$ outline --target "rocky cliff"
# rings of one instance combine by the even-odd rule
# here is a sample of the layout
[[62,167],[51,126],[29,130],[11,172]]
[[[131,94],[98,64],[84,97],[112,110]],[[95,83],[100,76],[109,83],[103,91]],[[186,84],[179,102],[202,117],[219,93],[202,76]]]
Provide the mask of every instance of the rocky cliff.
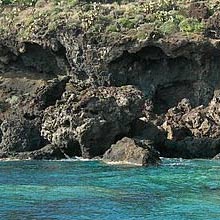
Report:
[[1,157],[40,158],[57,158],[79,156],[90,158],[101,155],[119,140],[126,136],[138,139],[150,140],[162,156],[192,158],[211,158],[220,152],[220,61],[220,41],[219,4],[213,1],[203,2],[161,1],[157,4],[146,2],[127,2],[119,4],[115,2],[96,3],[90,2],[59,3],[51,1],[37,1],[35,5],[8,5],[3,2],[0,11],[0,141]]

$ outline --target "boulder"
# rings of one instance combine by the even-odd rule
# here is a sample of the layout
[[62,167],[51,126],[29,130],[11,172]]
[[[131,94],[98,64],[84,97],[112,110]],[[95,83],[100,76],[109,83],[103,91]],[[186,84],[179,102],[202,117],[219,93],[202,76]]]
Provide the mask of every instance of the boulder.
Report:
[[153,165],[157,165],[160,161],[159,154],[153,147],[151,143],[151,142],[145,140],[142,141],[137,139],[133,139],[125,137],[119,141],[115,144],[112,145],[110,149],[106,151],[103,157],[103,162],[107,162],[129,163],[144,166]]
[[[51,145],[53,144],[49,144],[37,150],[20,152],[10,151],[0,151],[0,159],[10,159],[15,160],[13,159],[24,160],[53,160],[68,159],[72,157],[73,155],[73,150],[72,152],[70,148],[63,148],[59,146]],[[74,156],[76,155],[74,152]]]
[[44,113],[42,129],[41,133],[48,141],[54,145],[61,146],[69,146],[74,142],[75,144],[77,141],[80,147],[82,156],[85,158],[89,158],[102,155],[116,140],[128,134],[132,122],[142,116],[142,111],[144,104],[143,94],[139,90],[132,86],[112,87],[87,87],[83,88],[79,84],[75,85],[69,85],[70,91],[65,92],[63,99],[54,106],[47,108]]

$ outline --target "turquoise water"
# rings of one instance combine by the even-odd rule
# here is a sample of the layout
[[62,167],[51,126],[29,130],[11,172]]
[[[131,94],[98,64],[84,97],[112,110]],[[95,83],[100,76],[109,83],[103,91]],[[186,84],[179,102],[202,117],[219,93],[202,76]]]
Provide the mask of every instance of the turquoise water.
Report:
[[0,162],[0,220],[7,220],[85,220],[89,219],[102,220],[128,220],[132,219],[167,220],[201,219],[205,220],[210,219],[220,219],[220,161],[196,160],[163,159],[163,165],[158,167],[143,168],[141,167],[117,166],[107,165],[99,161],[26,161]]

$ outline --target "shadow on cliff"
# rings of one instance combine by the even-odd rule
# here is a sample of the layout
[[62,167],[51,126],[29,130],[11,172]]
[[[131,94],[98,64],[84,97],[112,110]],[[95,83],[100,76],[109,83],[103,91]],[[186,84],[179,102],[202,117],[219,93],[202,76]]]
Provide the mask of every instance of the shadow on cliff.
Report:
[[35,43],[24,42],[17,52],[10,48],[5,46],[0,46],[0,70],[2,75],[10,77],[21,77],[19,78],[25,77],[28,79],[50,79],[54,78],[58,75],[68,75],[69,69],[69,65],[66,56],[66,49],[58,42],[54,50],[45,46],[45,47]]
[[[111,62],[108,67],[111,77],[111,84],[118,86],[130,84],[137,86],[142,91],[143,91],[146,97],[153,100],[155,113],[160,114],[165,113],[170,108],[175,106],[184,98],[189,99],[193,107],[201,105],[208,105],[214,95],[214,91],[220,88],[220,83],[216,80],[220,74],[220,63],[217,61],[220,57],[220,53],[214,49],[212,50],[200,52],[194,51],[191,52],[194,46],[190,50],[190,45],[182,47],[182,53],[178,55],[172,53],[168,55],[158,46],[147,46],[135,53],[130,53],[126,51],[119,57]],[[187,54],[184,50],[188,50]]]

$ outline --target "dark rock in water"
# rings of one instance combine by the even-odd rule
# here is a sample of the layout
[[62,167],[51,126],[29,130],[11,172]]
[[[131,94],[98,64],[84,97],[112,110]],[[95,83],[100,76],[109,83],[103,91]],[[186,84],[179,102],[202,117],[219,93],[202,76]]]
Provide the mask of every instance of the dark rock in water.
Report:
[[155,150],[150,142],[145,140],[142,141],[137,139],[133,139],[125,137],[116,143],[116,144],[112,145],[110,149],[106,151],[103,157],[103,161],[108,162],[109,162],[130,163],[144,166],[153,165],[157,165],[160,161],[159,157],[159,153]]
[[0,152],[0,159],[4,159],[8,158],[8,156],[7,152],[1,151]]
[[115,87],[99,87],[97,88],[89,87],[80,91],[76,89],[65,93],[65,96],[60,103],[52,107],[47,108],[44,114],[42,129],[42,135],[53,144],[59,146],[70,146],[74,142],[78,142],[82,152],[82,156],[88,158],[101,155],[119,138],[122,137],[128,133],[130,129],[130,125],[133,121],[141,116],[144,103],[143,95],[139,90],[131,86],[124,86],[119,88]]
[[68,159],[74,156],[70,150],[71,149],[64,148],[50,144],[47,145],[37,150],[31,151],[20,152],[10,151],[5,152],[5,151],[0,152],[0,159],[9,159],[28,160],[51,160]]
[[42,148],[41,149],[30,152],[19,153],[14,155],[14,158],[19,159],[27,159],[40,160],[44,159],[45,160],[64,159],[66,159],[70,157],[65,153],[65,149],[60,148],[60,147],[49,144]]

